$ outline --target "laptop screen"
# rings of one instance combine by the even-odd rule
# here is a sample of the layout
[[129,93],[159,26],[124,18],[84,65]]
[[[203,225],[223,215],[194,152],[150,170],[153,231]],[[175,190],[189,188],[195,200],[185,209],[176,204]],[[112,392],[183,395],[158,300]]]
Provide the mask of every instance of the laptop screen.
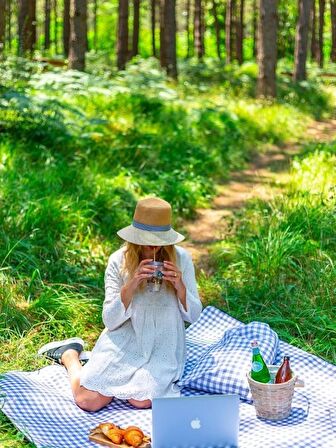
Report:
[[161,398],[153,399],[152,408],[152,436],[153,448],[211,448],[238,447],[239,415],[239,397],[236,395],[202,395],[198,396],[171,398]]

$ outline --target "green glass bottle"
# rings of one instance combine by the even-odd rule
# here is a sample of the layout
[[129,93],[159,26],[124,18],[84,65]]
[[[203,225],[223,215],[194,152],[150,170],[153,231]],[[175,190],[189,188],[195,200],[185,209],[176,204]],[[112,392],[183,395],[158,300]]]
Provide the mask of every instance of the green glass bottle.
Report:
[[256,381],[263,383],[271,383],[271,378],[270,373],[268,368],[260,353],[257,340],[251,343],[252,349],[252,357],[251,374],[251,378]]

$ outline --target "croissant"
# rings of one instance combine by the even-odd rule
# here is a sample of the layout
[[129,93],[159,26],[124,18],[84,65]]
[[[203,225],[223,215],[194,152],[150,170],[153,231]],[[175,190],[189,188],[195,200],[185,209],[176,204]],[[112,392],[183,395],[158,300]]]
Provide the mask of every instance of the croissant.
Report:
[[144,435],[143,431],[138,427],[136,426],[128,426],[128,427],[124,429],[124,431],[135,430],[139,431],[142,435]]
[[105,434],[113,443],[117,444],[121,444],[123,441],[124,435],[124,431],[120,429],[116,428],[114,428],[110,430]]
[[119,444],[121,444],[123,440],[124,430],[121,429],[112,423],[101,423],[103,424],[99,424],[98,428],[96,428],[96,432],[101,432],[107,437],[114,443]]
[[91,431],[91,435],[98,434],[104,434],[108,438],[114,443],[118,446],[124,442],[128,445],[135,448],[139,447],[142,443],[146,442],[150,442],[150,437],[144,435],[143,431],[139,427],[135,426],[130,426],[125,429],[120,428],[112,423],[100,423],[96,428]]
[[144,433],[141,430],[141,429],[135,426],[131,426],[125,429],[124,437],[124,441],[129,445],[133,447],[137,447],[141,445],[143,441],[144,437]]
[[114,428],[117,428],[117,426],[112,423],[100,423],[96,429],[100,428],[98,429],[102,430],[100,431],[105,434],[105,431],[107,431]]
[[95,428],[94,433],[101,433],[105,434],[110,430],[117,427],[112,423],[101,423]]

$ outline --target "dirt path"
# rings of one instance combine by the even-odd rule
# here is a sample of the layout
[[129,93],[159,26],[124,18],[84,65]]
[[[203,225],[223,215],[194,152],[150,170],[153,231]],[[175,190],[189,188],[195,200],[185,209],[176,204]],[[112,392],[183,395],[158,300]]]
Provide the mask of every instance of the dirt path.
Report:
[[[257,156],[255,160],[244,170],[232,173],[230,177],[230,181],[218,187],[218,195],[214,198],[211,209],[198,209],[194,221],[184,221],[183,226],[188,240],[183,244],[191,253],[197,269],[201,269],[212,272],[209,263],[209,250],[212,244],[223,239],[230,231],[229,226],[230,218],[234,213],[245,205],[247,201],[253,198],[259,198],[267,200],[272,198],[281,192],[281,187],[288,179],[288,171],[289,163],[293,156],[300,151],[300,145],[288,145],[284,147],[273,146],[269,148],[267,152]],[[324,121],[313,121],[306,132],[307,141],[319,141],[324,142],[336,139],[336,119]]]

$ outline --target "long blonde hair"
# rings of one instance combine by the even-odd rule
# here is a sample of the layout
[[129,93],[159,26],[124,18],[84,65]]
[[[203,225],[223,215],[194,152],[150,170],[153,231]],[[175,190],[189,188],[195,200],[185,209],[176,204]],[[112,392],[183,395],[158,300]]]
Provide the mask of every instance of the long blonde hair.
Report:
[[[133,276],[138,266],[142,259],[141,255],[142,251],[142,246],[128,242],[125,243],[126,249],[124,255],[124,261],[122,269],[124,273],[131,277]],[[156,261],[170,261],[176,264],[177,258],[176,250],[174,245],[169,245],[167,246],[162,246],[155,256]],[[173,285],[167,284],[168,287],[172,287]]]

